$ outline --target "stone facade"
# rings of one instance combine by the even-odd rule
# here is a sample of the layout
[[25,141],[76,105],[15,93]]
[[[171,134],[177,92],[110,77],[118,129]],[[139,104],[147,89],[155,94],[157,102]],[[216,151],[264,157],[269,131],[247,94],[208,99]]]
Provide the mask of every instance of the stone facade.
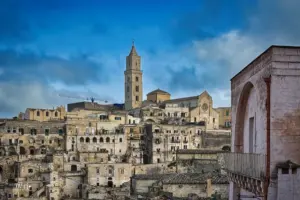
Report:
[[226,128],[230,129],[231,127],[231,107],[219,107],[217,108],[216,109],[216,110],[219,114],[219,128],[223,128],[228,129]]
[[[246,195],[253,195],[253,193],[258,193],[267,196],[269,200],[276,200],[278,188],[277,181],[270,178],[271,173],[275,171],[277,163],[288,159],[299,164],[300,141],[298,135],[299,124],[300,74],[300,48],[296,47],[272,46],[263,53],[235,76],[231,79],[232,105],[232,148],[234,152],[244,153],[244,157],[249,153],[255,153],[259,155],[266,155],[266,159],[262,159],[263,164],[256,164],[256,169],[268,179],[273,184],[269,184],[262,179],[262,186],[257,190],[247,189]],[[240,185],[232,183],[230,199],[237,199],[233,194],[239,193],[240,188],[245,188],[244,184]],[[258,169],[263,166],[264,169]]]

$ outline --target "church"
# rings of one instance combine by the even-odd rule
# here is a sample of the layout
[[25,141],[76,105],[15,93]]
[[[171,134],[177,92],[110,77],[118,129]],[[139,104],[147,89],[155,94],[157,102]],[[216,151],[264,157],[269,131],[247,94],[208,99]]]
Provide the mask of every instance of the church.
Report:
[[213,108],[213,102],[212,98],[207,91],[202,92],[200,95],[175,99],[171,99],[171,94],[167,92],[160,89],[157,89],[147,94],[147,100],[143,101],[143,73],[141,69],[141,56],[138,55],[135,45],[133,43],[129,54],[126,58],[126,69],[124,73],[125,78],[124,82],[125,100],[125,110],[129,111],[133,109],[140,108],[150,103],[159,105],[161,107],[171,107],[188,108],[188,113],[189,117],[188,121],[194,123],[205,122],[208,126],[207,128],[211,129],[226,128],[230,128],[231,124],[231,119],[230,114],[231,110],[230,107]]

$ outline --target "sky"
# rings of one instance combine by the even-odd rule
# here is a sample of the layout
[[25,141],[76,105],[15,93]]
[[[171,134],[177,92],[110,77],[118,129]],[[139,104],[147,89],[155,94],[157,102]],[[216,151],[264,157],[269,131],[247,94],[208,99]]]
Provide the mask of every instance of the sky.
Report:
[[113,103],[124,103],[124,80],[125,60],[130,51],[133,39],[138,53],[142,58],[144,100],[147,93],[158,88],[170,92],[173,98],[198,95],[206,90],[212,95],[215,107],[230,106],[230,79],[267,48],[271,45],[300,45],[299,0],[142,0],[14,0],[0,1],[0,117],[12,117],[28,108],[51,108],[81,100],[63,97],[59,95],[74,97],[94,97],[100,100],[107,100]]

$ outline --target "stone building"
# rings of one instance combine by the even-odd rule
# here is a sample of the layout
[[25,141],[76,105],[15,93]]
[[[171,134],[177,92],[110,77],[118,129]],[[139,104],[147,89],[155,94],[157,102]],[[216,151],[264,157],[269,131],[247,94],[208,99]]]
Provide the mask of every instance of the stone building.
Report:
[[43,109],[27,108],[24,115],[24,119],[29,120],[43,121],[47,121],[52,120],[50,121],[57,120],[64,120],[66,116],[66,111],[64,106],[60,106],[55,109]]
[[184,125],[160,124],[146,124],[145,127],[145,134],[144,141],[145,145],[144,156],[144,163],[156,163],[174,161],[176,160],[176,154],[175,154],[178,149],[196,149],[201,147],[201,133],[206,130],[204,126],[194,125]]
[[168,92],[158,89],[156,90],[155,90],[147,94],[147,100],[155,103],[161,103],[167,100],[170,100],[171,96]]
[[218,129],[219,127],[219,115],[217,111],[213,108],[213,102],[212,98],[208,93],[207,91],[202,92],[199,96],[195,96],[168,100],[163,102],[164,105],[171,104],[176,104],[180,107],[184,107],[189,108],[189,113],[188,118],[189,122],[205,122],[206,126],[206,129]]
[[169,194],[168,196],[172,198],[181,198],[186,199],[192,195],[193,195],[199,198],[210,197],[217,192],[221,197],[223,199],[228,197],[228,188],[229,184],[227,177],[223,175],[216,173],[175,173],[173,174],[145,174],[135,175],[132,177],[131,186],[132,196],[141,196],[145,198],[152,198],[160,196],[162,194]]
[[219,107],[217,108],[216,109],[216,110],[219,114],[219,128],[225,129],[223,128],[227,129],[231,128],[231,107]]
[[[238,199],[237,193],[243,199],[250,196],[259,199],[277,200],[297,195],[300,194],[290,188],[299,187],[299,182],[295,182],[290,178],[283,180],[277,169],[277,164],[289,160],[295,163],[300,163],[300,141],[299,132],[300,124],[299,120],[300,90],[300,47],[278,46],[271,46],[231,79],[232,109],[232,147],[233,153],[226,154],[225,161],[229,176],[231,180],[230,199]],[[299,172],[294,170],[295,176]]]
[[125,85],[124,83],[125,89],[124,87],[125,95],[125,109],[128,110],[139,107],[142,105],[143,97],[143,82],[142,77],[141,62],[141,58],[137,53],[137,52],[135,47],[133,43],[131,50],[129,54],[126,58],[126,69],[124,73],[125,77]]
[[40,195],[45,195],[46,188],[45,184],[50,183],[50,177],[52,157],[55,153],[65,150],[65,142],[64,138],[65,132],[65,125],[63,121],[45,121],[19,120],[7,120],[1,123],[0,128],[1,149],[0,176],[5,189],[1,195],[5,196],[7,198],[16,198],[20,197],[29,198],[39,198]]

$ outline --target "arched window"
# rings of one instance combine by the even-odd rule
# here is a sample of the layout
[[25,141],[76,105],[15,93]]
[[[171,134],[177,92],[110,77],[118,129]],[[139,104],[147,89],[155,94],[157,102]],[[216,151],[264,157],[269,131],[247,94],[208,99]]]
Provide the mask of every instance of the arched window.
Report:
[[90,138],[87,137],[86,139],[86,143],[89,143],[90,142]]
[[93,143],[97,143],[97,138],[95,136],[93,139]]
[[100,143],[104,143],[102,142],[104,141],[102,137],[100,137]]
[[108,143],[110,142],[110,138],[108,136],[106,139],[107,144]]
[[84,142],[84,138],[82,136],[80,139],[80,143],[83,143]]

